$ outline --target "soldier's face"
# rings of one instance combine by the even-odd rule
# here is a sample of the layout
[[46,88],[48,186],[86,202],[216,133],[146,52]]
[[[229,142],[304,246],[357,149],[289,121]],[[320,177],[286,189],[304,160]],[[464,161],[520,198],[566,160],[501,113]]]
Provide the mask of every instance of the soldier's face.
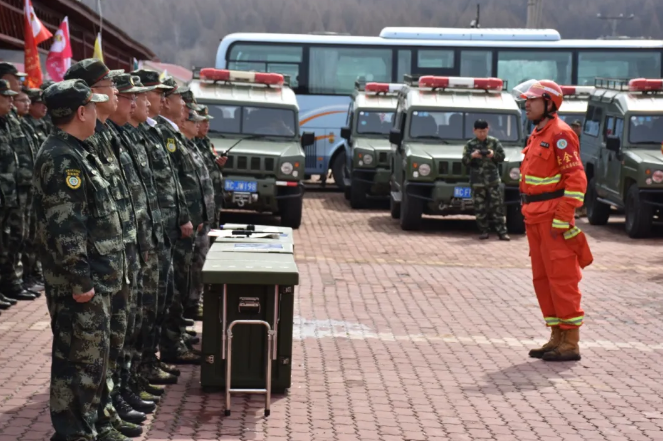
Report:
[[21,83],[19,79],[19,78],[12,74],[5,74],[1,79],[8,81],[11,89],[12,90],[16,92],[20,92],[21,88]]
[[545,101],[541,98],[537,98],[535,99],[528,99],[525,103],[526,117],[530,120],[534,121],[539,120],[543,117],[545,109]]
[[14,97],[14,106],[17,112],[20,116],[24,116],[29,113],[30,105],[30,100],[26,94],[21,92]]
[[9,96],[0,95],[0,116],[5,116],[9,114],[12,108],[13,102],[13,97]]
[[135,100],[137,96],[134,94],[122,94],[118,95],[118,99],[119,98],[117,107],[116,112],[122,116],[122,120],[126,118],[128,120],[132,112],[135,108],[136,104]]
[[575,132],[578,137],[580,137],[581,133],[581,127],[576,125],[572,125],[571,127],[574,132]]
[[149,115],[150,102],[148,99],[147,94],[143,93],[136,96],[136,105],[132,115],[132,118],[140,123],[145,122]]
[[108,95],[109,99],[106,103],[99,103],[97,110],[99,113],[103,113],[109,115],[113,114],[117,110],[118,104],[118,91],[117,89],[111,80],[103,80],[92,87],[92,91],[95,93]]
[[183,121],[180,126],[181,129],[184,134],[187,138],[192,138],[196,136],[198,130],[197,127],[197,123],[193,121],[187,120],[183,120]]
[[207,135],[209,131],[210,125],[209,120],[205,120],[199,123],[199,127],[198,136],[203,137]]
[[167,110],[169,115],[173,118],[182,118],[184,101],[182,99],[180,94],[173,94],[165,98],[164,106],[164,110]]
[[481,141],[484,141],[487,137],[489,132],[489,128],[484,128],[486,129],[474,129],[474,134],[477,139]]
[[30,114],[35,118],[39,119],[44,118],[47,112],[47,108],[46,105],[42,102],[35,102],[37,103],[32,103],[30,107]]
[[150,114],[157,115],[161,113],[163,106],[163,101],[164,99],[163,92],[160,91],[160,89],[155,89],[157,90],[150,91],[145,94],[150,104]]

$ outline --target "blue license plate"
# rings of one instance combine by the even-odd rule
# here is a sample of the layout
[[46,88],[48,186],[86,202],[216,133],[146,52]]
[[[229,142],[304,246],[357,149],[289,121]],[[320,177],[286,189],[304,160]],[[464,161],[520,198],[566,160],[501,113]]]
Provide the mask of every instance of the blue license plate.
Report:
[[238,181],[230,180],[225,180],[224,187],[225,191],[244,192],[249,192],[253,193],[257,192],[257,182]]
[[454,187],[454,197],[457,198],[461,198],[466,199],[471,198],[471,188],[469,187]]

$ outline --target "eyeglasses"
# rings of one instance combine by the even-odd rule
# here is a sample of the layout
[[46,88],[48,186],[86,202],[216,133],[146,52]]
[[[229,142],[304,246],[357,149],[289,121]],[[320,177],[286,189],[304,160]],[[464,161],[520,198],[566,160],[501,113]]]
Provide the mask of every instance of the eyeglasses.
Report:
[[121,98],[123,98],[131,101],[134,102],[136,101],[136,95],[125,95],[119,94],[121,95],[117,95]]

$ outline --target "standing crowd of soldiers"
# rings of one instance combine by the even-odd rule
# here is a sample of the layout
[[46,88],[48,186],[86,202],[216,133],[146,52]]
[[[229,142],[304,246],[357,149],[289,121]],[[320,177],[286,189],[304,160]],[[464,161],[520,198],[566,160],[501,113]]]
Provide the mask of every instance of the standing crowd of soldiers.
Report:
[[22,75],[11,63],[0,63],[0,204],[2,239],[0,262],[0,308],[6,308],[20,300],[34,300],[44,290],[53,330],[50,411],[55,433],[52,440],[79,441],[114,441],[142,435],[141,422],[157,407],[164,385],[178,383],[178,364],[201,364],[201,354],[192,346],[200,340],[195,331],[186,328],[201,319],[202,269],[209,246],[208,232],[217,219],[221,201],[221,171],[226,159],[215,154],[207,134],[211,117],[206,107],[198,104],[189,89],[178,85],[172,77],[161,80],[157,72],[143,69],[129,73],[111,70],[100,60],[86,59],[71,66],[63,81],[32,89],[21,88]]

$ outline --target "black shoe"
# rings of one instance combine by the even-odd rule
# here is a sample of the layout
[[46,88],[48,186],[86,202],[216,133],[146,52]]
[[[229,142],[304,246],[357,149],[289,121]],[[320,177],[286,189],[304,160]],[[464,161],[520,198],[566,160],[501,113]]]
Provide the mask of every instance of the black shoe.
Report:
[[22,291],[14,294],[15,293],[7,294],[6,296],[15,300],[22,301],[32,301],[36,299],[35,295],[25,290]]
[[0,294],[0,301],[5,302],[3,303],[8,303],[13,306],[17,304],[17,301],[14,299],[9,298],[5,296],[2,294]]
[[152,413],[156,408],[156,403],[149,401],[144,401],[137,395],[132,391],[127,389],[122,392],[122,398],[134,409],[143,413],[148,414]]
[[144,387],[144,391],[154,396],[155,396],[159,397],[163,395],[165,391],[165,388],[155,385],[150,384],[146,384]]
[[191,330],[187,329],[186,332],[189,336],[195,337],[197,336],[197,332],[195,330]]
[[481,233],[479,237],[480,240],[485,240],[489,238],[489,233],[487,232],[483,232],[485,233]]
[[164,385],[177,384],[178,378],[171,374],[164,371],[155,365],[146,372],[148,380],[150,384],[159,385]]
[[139,425],[131,423],[126,421],[121,421],[123,422],[113,427],[124,436],[134,438],[142,436],[143,431],[142,427]]
[[200,342],[200,338],[196,336],[192,336],[188,333],[184,333],[182,337],[185,343],[188,346],[192,345],[197,344]]
[[115,409],[122,420],[130,422],[135,424],[139,424],[146,420],[147,418],[145,414],[132,408],[123,398],[120,394],[117,394],[112,397],[112,402]]
[[509,241],[511,240],[509,235],[505,233],[501,234],[500,233],[499,240],[504,241]]
[[9,309],[12,305],[11,303],[5,302],[1,300],[0,301],[0,310],[5,310]]
[[181,375],[181,371],[175,366],[167,363],[162,362],[158,362],[158,367],[163,371],[176,377],[178,377]]
[[183,319],[182,324],[187,327],[190,327],[195,325],[195,321],[190,319],[185,319],[187,318]]
[[45,288],[42,284],[38,283],[35,283],[25,289],[27,291],[33,294],[38,297],[40,297]]

